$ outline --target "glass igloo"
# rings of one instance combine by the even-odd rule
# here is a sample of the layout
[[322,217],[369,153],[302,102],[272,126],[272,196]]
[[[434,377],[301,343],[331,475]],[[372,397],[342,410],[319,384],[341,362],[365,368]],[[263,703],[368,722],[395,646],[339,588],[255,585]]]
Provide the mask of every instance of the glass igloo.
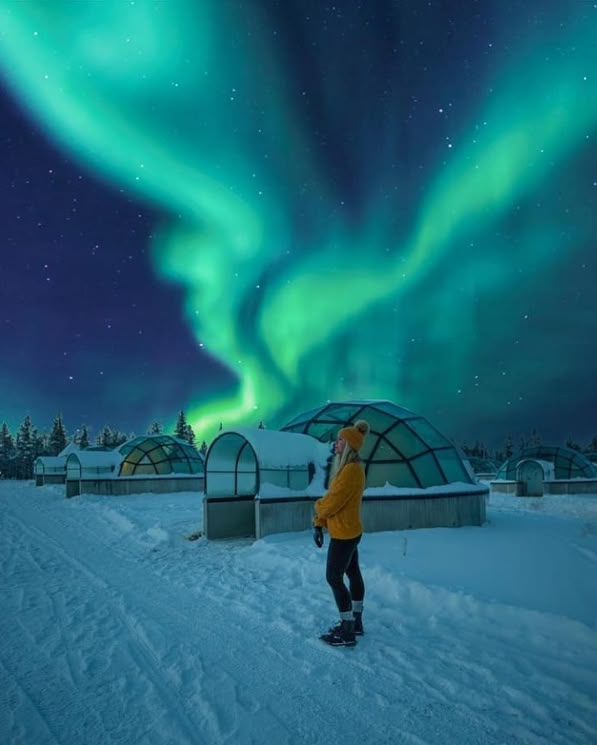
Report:
[[195,448],[184,440],[168,435],[148,435],[135,438],[123,444],[118,450],[123,457],[119,472],[119,476],[149,476],[173,474],[203,474],[204,470],[203,458]]
[[280,429],[284,431],[308,434],[323,442],[333,442],[341,428],[363,418],[370,424],[370,432],[360,453],[366,469],[368,487],[391,485],[396,487],[425,488],[459,482],[470,484],[474,482],[455,446],[423,417],[386,400],[359,400],[343,402],[332,402],[299,415]]
[[537,446],[525,448],[515,455],[506,460],[499,468],[495,480],[517,480],[517,468],[522,460],[532,459],[550,462],[554,467],[554,476],[555,480],[586,479],[597,479],[597,466],[590,461],[581,453],[570,448],[551,446]]

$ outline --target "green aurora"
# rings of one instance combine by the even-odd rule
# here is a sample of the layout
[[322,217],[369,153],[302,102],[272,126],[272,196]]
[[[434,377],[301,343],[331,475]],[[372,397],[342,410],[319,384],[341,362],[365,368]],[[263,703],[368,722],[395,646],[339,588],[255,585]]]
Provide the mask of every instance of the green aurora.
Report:
[[[155,234],[152,256],[158,275],[185,288],[184,316],[200,343],[235,374],[238,383],[225,396],[205,400],[199,383],[197,400],[187,403],[196,432],[212,434],[218,424],[255,423],[256,418],[279,424],[294,414],[333,398],[388,398],[413,409],[424,408],[430,385],[467,397],[467,404],[489,415],[511,397],[500,381],[511,341],[530,320],[509,307],[509,299],[531,292],[540,276],[589,242],[594,220],[590,211],[562,205],[562,190],[575,191],[584,148],[597,128],[597,52],[595,23],[587,23],[584,4],[571,2],[565,24],[545,22],[533,35],[512,36],[518,43],[482,84],[473,106],[460,119],[449,147],[431,142],[425,185],[415,194],[404,176],[393,191],[382,158],[374,159],[366,188],[360,188],[358,210],[345,208],[311,135],[296,81],[264,6],[256,4],[249,11],[231,3],[178,0],[174,2],[79,2],[72,0],[1,2],[0,64],[12,89],[58,144],[101,177],[159,208],[165,219]],[[370,147],[389,148],[400,157],[403,130],[390,115],[369,134]],[[342,71],[322,74],[336,63],[332,50],[317,57],[329,106],[340,105]],[[537,377],[538,397],[548,390],[557,374],[557,363]],[[496,374],[481,385],[474,375],[480,357]],[[532,346],[516,374],[535,374]],[[352,127],[360,133],[372,120],[359,121],[359,104],[354,104]],[[361,28],[361,43],[372,48],[376,40]],[[366,88],[364,72],[354,86]]]

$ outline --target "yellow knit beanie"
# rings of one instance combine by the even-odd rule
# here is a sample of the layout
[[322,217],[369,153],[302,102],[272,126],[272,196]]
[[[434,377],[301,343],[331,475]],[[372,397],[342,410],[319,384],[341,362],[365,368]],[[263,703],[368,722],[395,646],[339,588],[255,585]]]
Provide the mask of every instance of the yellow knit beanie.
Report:
[[365,437],[369,432],[370,428],[368,422],[364,420],[358,420],[354,425],[346,427],[340,430],[338,434],[353,450],[358,451],[362,447]]

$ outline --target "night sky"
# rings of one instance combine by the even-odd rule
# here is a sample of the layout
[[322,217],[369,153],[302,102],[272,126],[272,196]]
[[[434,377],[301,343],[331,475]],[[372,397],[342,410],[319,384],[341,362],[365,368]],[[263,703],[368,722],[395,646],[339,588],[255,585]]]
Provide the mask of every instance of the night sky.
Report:
[[569,435],[583,444],[597,433],[597,218],[597,2],[580,0],[429,0],[325,3],[320,0],[135,0],[0,1],[1,230],[0,237],[0,418],[15,430],[27,412],[42,429],[61,411],[71,433],[85,422],[95,435],[104,423],[127,432],[143,433],[156,418],[169,427],[182,407],[201,438],[211,439],[220,425],[265,423],[272,428],[329,399],[386,398],[428,417],[443,433],[458,440],[482,439],[493,446],[536,428],[547,444],[562,444]]

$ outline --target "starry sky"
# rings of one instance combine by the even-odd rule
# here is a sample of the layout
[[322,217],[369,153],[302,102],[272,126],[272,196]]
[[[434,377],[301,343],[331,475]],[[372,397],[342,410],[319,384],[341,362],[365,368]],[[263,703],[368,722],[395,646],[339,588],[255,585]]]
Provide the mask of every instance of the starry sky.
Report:
[[201,438],[211,439],[219,427],[264,422],[272,428],[329,399],[386,398],[426,416],[447,436],[499,445],[506,436],[539,432],[548,444],[562,444],[568,436],[583,442],[597,433],[596,256],[597,160],[597,2],[590,0],[408,0],[328,3],[321,0],[106,0],[0,1],[1,222],[0,247],[0,417],[15,429],[27,412],[42,429],[61,411],[71,432],[85,422],[95,433],[106,423],[126,432],[143,432],[156,419],[169,427],[182,407]]

